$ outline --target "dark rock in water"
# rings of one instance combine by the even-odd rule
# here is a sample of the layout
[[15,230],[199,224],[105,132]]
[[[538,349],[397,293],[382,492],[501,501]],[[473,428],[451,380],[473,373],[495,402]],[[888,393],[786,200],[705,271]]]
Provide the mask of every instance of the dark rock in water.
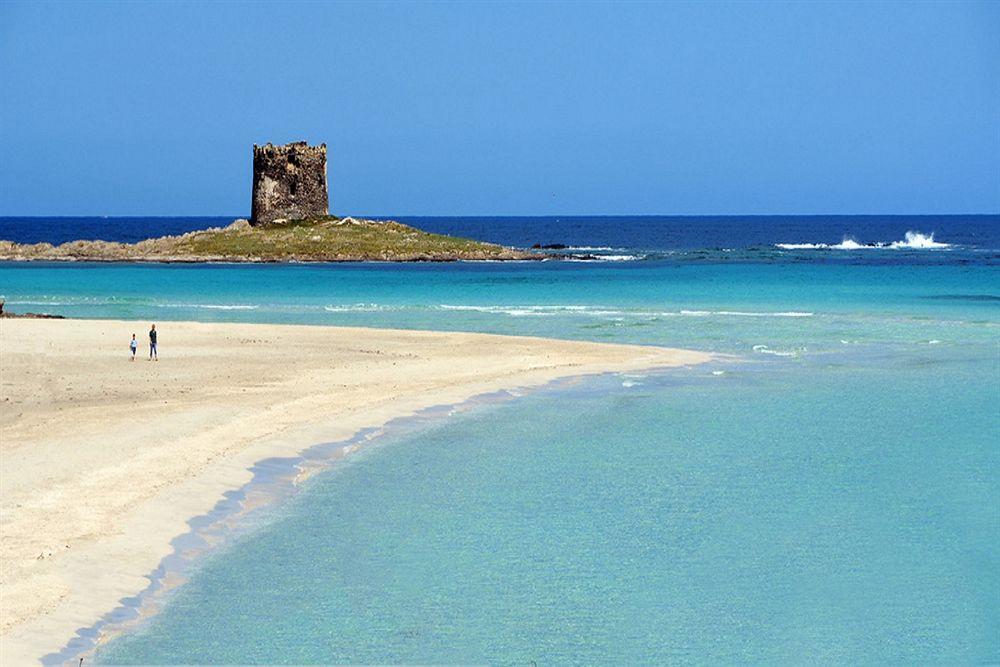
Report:
[[537,243],[532,246],[533,249],[559,250],[564,250],[570,247],[564,244],[539,244]]
[[253,147],[253,176],[251,218],[251,225],[265,225],[284,220],[296,220],[328,215],[329,205],[327,183],[327,145],[310,146],[303,142],[297,142],[278,146],[270,144]]
[[5,301],[0,298],[0,318],[18,318],[41,319],[65,319],[65,316],[43,313],[30,313],[18,314],[4,310]]
[[7,311],[0,313],[0,317],[5,318],[37,319],[65,319],[65,316],[46,313],[31,313],[31,312],[19,314]]

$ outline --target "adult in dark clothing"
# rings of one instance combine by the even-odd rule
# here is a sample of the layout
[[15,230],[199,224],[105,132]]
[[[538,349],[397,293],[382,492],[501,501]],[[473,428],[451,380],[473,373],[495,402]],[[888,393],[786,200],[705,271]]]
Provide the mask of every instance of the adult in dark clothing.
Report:
[[152,324],[149,334],[150,360],[158,361],[157,352],[157,333],[155,328],[155,324]]

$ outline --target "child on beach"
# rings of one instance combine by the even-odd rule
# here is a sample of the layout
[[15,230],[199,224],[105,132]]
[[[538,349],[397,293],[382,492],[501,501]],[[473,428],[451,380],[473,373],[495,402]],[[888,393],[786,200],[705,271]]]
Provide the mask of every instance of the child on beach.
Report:
[[137,334],[133,333],[130,343],[131,356],[130,361],[134,362],[137,349],[137,344],[136,335]]

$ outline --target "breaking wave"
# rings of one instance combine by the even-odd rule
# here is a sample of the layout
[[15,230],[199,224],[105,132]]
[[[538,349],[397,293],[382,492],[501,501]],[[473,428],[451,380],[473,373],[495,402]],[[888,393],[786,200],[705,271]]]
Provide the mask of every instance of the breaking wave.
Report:
[[623,254],[606,254],[602,255],[591,255],[581,256],[569,255],[564,258],[568,261],[591,262],[616,262],[635,261],[645,259],[647,255]]
[[926,235],[916,232],[909,231],[905,234],[904,241],[893,242],[889,247],[894,248],[932,249],[951,247],[951,244],[935,241],[933,233]]
[[889,249],[943,249],[952,247],[952,244],[934,241],[934,233],[926,234],[915,231],[907,231],[903,240],[886,243],[881,241],[873,244],[863,244],[850,237],[845,237],[839,244],[811,243],[776,243],[775,247],[785,250],[866,250]]

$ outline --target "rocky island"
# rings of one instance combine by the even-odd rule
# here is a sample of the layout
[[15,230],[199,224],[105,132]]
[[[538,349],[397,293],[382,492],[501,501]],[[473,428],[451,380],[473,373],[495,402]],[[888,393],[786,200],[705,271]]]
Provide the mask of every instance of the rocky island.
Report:
[[0,240],[0,260],[201,262],[285,262],[509,260],[542,260],[546,255],[494,244],[430,233],[397,222],[332,216],[328,212],[329,206],[326,171],[326,145],[310,146],[303,141],[280,146],[253,146],[253,182],[250,220],[236,220],[228,226],[145,240],[132,244],[98,240],[77,240],[54,246],[48,243],[23,244]]
[[509,260],[542,259],[543,255],[493,244],[429,233],[397,222],[323,216],[301,220],[284,221],[257,228],[245,220],[238,220],[229,226],[146,240],[133,244],[104,241],[72,241],[56,246],[48,243],[26,244],[0,241],[0,260],[91,261],[130,262],[274,262],[409,261]]

